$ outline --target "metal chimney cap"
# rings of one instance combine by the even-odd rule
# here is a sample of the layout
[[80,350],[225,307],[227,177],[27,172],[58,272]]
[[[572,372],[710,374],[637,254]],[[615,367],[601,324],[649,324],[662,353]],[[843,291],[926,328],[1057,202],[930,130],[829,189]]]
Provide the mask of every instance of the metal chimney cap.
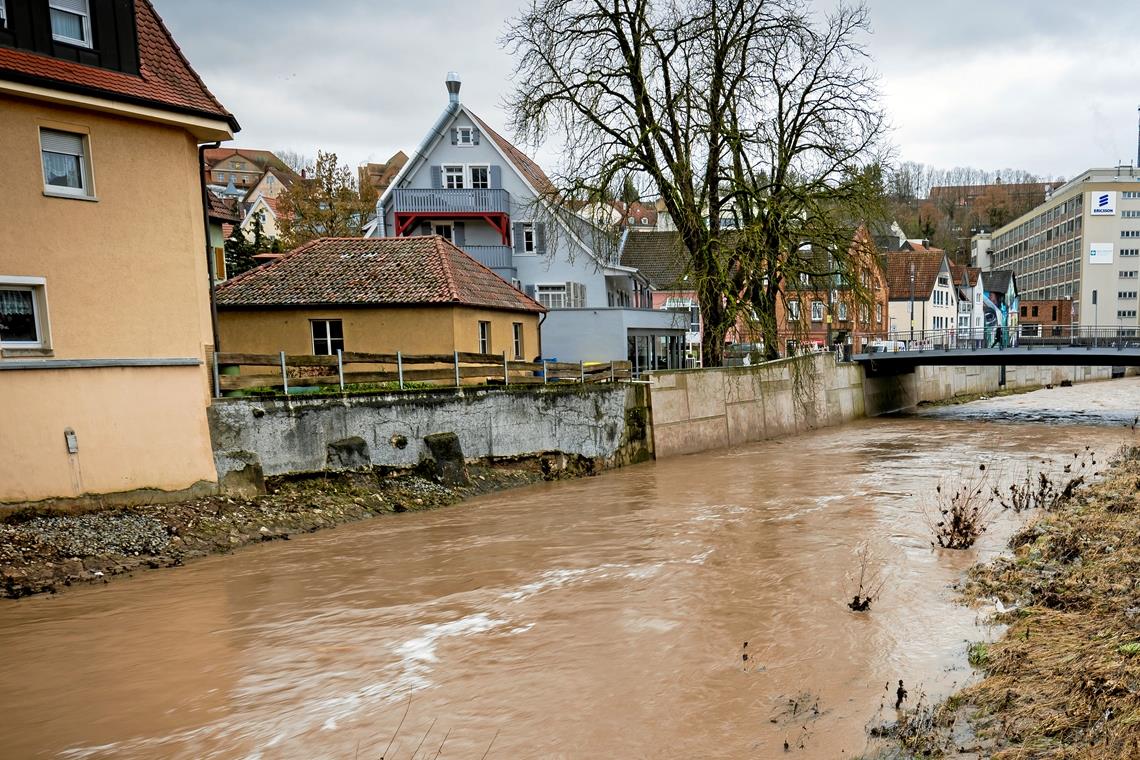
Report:
[[461,80],[459,74],[453,71],[448,71],[446,78],[445,83],[449,96],[449,101],[455,103],[459,103],[459,93],[461,85]]

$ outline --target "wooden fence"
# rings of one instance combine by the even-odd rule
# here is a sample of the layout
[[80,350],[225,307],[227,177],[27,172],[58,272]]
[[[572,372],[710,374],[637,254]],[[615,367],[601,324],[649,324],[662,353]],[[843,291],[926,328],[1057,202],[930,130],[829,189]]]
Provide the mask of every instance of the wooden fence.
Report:
[[212,367],[215,396],[254,389],[290,394],[290,389],[327,387],[343,390],[355,385],[396,383],[401,390],[409,383],[428,383],[439,386],[544,384],[555,382],[597,383],[632,380],[632,363],[625,361],[600,363],[534,362],[510,360],[505,353],[501,355],[460,352],[437,355],[376,354],[338,351],[336,355],[316,356],[276,354],[214,353]]

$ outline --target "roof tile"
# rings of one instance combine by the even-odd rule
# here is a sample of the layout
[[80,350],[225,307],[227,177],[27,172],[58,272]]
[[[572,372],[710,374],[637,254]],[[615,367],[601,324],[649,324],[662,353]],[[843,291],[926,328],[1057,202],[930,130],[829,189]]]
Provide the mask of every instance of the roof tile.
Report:
[[24,50],[0,47],[0,77],[9,73],[97,91],[112,99],[123,98],[220,118],[229,122],[235,132],[238,127],[236,120],[210,92],[191,66],[148,0],[134,0],[138,37],[140,71],[138,76],[52,57]]
[[419,236],[394,238],[320,238],[290,252],[276,261],[233,278],[218,286],[216,296],[218,305],[224,308],[336,305],[378,305],[382,306],[446,304],[528,312],[543,312],[544,307],[514,288],[452,243],[439,236]]

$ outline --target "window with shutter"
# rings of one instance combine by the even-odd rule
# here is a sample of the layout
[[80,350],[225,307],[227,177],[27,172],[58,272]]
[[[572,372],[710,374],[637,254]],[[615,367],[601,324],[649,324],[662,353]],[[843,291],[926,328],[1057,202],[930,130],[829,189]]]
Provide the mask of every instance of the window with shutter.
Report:
[[86,47],[92,47],[89,0],[49,0],[50,20],[53,40]]
[[87,163],[86,152],[87,140],[85,135],[46,129],[40,129],[42,166],[46,193],[85,197],[90,196],[89,168]]

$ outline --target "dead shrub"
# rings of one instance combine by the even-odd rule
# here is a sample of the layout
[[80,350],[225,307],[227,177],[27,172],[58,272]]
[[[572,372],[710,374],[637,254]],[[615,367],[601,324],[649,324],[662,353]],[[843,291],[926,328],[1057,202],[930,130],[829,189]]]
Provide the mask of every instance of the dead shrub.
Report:
[[972,546],[992,521],[994,501],[991,488],[988,483],[988,473],[983,463],[974,475],[963,473],[949,484],[945,478],[935,489],[934,510],[927,510],[927,519],[934,536],[932,545],[948,549],[966,549]]

